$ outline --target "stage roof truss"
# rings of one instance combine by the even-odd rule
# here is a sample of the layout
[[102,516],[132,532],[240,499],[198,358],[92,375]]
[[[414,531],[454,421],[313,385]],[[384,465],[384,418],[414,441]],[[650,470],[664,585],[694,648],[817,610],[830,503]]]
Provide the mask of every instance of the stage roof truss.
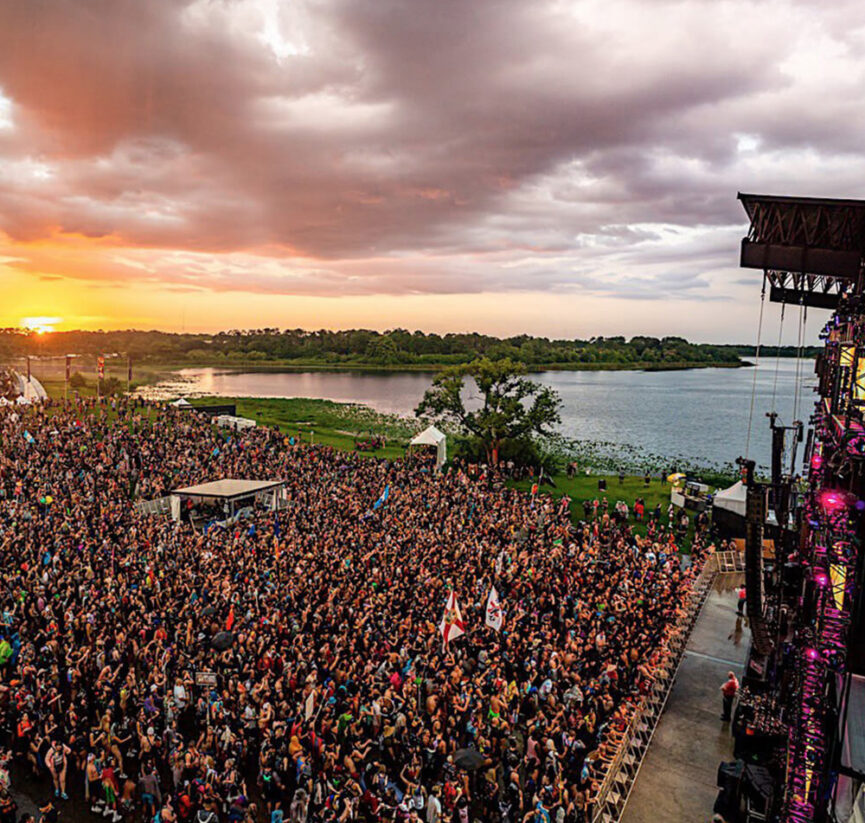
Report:
[[770,301],[812,306],[829,309],[837,307],[841,294],[850,289],[861,290],[865,244],[865,201],[783,197],[740,193],[739,197],[750,220],[748,235],[742,240],[741,263],[743,267],[764,270],[770,289]]

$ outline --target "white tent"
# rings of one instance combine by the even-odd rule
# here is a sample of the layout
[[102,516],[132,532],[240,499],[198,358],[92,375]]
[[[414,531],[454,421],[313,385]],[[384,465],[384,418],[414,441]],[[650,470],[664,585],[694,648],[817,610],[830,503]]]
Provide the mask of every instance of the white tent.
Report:
[[440,469],[446,460],[446,436],[434,426],[431,426],[426,429],[415,436],[411,441],[411,445],[423,445],[436,447],[436,468]]
[[746,515],[746,489],[744,485],[741,481],[737,481],[734,485],[715,494],[713,502],[713,506],[733,513],[742,517]]
[[191,407],[192,404],[188,402],[185,398],[182,397],[168,404],[174,407],[183,408]]
[[24,384],[23,396],[27,399],[32,402],[42,401],[48,398],[46,391],[38,379],[32,376],[29,381],[25,381]]
[[215,419],[216,425],[223,427],[235,429],[235,430],[256,427],[256,421],[252,419],[230,415],[218,415]]

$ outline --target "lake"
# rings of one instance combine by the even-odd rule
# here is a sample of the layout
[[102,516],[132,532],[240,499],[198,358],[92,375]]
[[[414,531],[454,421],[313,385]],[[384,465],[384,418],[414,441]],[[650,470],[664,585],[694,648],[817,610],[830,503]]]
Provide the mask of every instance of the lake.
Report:
[[[775,408],[785,424],[791,422],[797,373],[795,359],[763,360],[758,368],[714,368],[655,372],[635,371],[548,371],[530,377],[555,389],[562,399],[560,432],[567,437],[640,449],[650,454],[674,457],[700,465],[719,465],[731,462],[744,453],[753,384],[757,376],[750,452],[761,465],[769,462],[770,435],[765,413]],[[433,377],[423,373],[293,372],[233,372],[210,368],[198,368],[179,371],[180,380],[160,384],[147,390],[147,396],[175,397],[181,394],[193,396],[317,398],[364,404],[384,413],[411,415]],[[814,361],[802,360],[800,366],[800,418],[807,420],[814,404]]]

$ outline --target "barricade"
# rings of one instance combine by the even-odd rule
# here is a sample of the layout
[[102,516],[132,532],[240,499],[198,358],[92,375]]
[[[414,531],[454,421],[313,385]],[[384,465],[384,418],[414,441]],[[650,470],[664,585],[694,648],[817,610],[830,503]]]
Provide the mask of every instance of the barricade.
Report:
[[133,508],[136,513],[146,515],[166,515],[171,513],[170,495],[150,500],[141,501],[135,504]]
[[693,584],[685,614],[674,629],[668,641],[662,659],[655,672],[655,678],[649,691],[640,701],[625,732],[614,756],[610,761],[606,774],[594,800],[592,818],[593,823],[615,823],[619,821],[660,717],[663,711],[686,646],[706,599],[709,590],[718,571],[718,557],[712,553],[706,559],[700,573]]

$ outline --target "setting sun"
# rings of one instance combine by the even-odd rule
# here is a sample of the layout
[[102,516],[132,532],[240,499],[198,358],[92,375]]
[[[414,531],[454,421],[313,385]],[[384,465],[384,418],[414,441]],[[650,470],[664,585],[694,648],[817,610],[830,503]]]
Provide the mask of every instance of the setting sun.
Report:
[[25,317],[21,319],[21,327],[31,330],[41,334],[49,333],[54,331],[57,324],[62,322],[62,318],[58,317],[44,316],[34,316],[30,317]]

